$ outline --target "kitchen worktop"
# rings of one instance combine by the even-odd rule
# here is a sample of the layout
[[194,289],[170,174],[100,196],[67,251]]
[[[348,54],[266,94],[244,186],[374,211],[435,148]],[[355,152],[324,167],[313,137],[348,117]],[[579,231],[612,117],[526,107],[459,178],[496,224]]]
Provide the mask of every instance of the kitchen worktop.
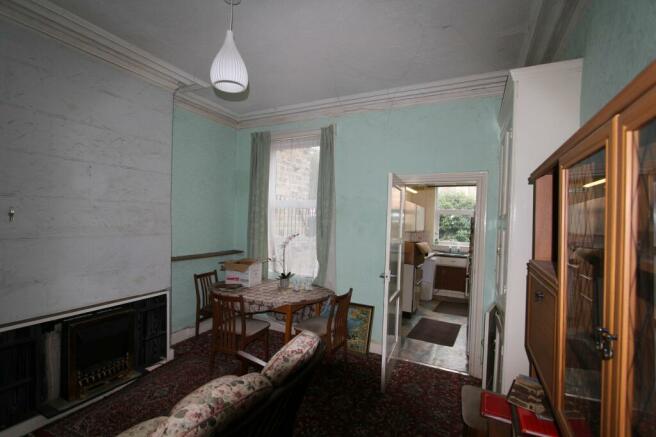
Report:
[[459,253],[441,252],[433,252],[434,256],[447,257],[462,258],[466,258],[470,255],[469,254],[463,253]]

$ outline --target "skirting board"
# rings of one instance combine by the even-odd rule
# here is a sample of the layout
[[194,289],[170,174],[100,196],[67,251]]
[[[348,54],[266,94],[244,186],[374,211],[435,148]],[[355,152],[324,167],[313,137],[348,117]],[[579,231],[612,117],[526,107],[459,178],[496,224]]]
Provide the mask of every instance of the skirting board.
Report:
[[115,388],[75,407],[63,413],[51,418],[47,418],[41,415],[37,415],[33,417],[4,430],[0,434],[4,437],[19,437],[24,436],[36,430],[76,412],[93,404],[111,395],[129,385],[139,380],[136,379],[125,384]]

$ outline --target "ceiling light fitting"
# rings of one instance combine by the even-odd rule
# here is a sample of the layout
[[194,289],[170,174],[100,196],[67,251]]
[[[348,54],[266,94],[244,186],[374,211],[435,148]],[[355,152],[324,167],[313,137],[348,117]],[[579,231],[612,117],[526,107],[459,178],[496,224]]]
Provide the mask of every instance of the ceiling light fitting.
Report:
[[222,46],[213,61],[211,66],[210,75],[211,82],[214,87],[219,90],[228,93],[237,93],[244,92],[248,86],[248,73],[244,62],[235,44],[232,28],[233,28],[233,13],[234,5],[240,4],[242,0],[225,0],[226,3],[230,5],[230,17],[229,28]]

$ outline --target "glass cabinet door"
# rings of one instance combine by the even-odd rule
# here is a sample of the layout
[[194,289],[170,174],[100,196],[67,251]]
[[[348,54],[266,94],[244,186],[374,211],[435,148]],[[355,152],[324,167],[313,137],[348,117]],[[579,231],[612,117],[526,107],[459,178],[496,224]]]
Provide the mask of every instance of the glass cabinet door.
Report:
[[630,258],[629,269],[624,286],[624,296],[618,296],[619,320],[629,330],[618,338],[623,344],[624,367],[620,373],[626,382],[618,381],[624,392],[619,408],[624,418],[618,431],[626,435],[639,436],[656,436],[656,315],[654,311],[656,296],[656,90],[636,102],[622,116],[624,149],[627,154],[627,162],[634,164],[627,167],[633,170],[628,172],[630,195],[627,204],[630,219],[626,226]]
[[603,351],[603,335],[607,326],[605,312],[607,266],[605,256],[607,244],[607,189],[608,147],[610,135],[609,130],[586,139],[564,158],[561,176],[564,186],[561,202],[564,243],[560,253],[561,299],[564,317],[564,330],[561,334],[562,346],[562,392],[559,409],[562,420],[566,422],[570,435],[579,436],[602,435]]

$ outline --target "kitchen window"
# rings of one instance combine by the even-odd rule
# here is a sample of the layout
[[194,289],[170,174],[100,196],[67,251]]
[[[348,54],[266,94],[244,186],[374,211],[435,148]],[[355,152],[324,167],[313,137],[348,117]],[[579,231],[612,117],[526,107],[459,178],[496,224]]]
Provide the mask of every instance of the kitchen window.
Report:
[[286,271],[302,277],[315,277],[318,270],[318,262],[316,256],[316,207],[319,164],[320,132],[313,133],[282,138],[272,138],[270,162],[268,220],[268,240],[269,268],[272,278],[282,272],[283,254],[282,246],[287,239],[297,234],[289,243],[285,252]]
[[443,245],[465,247],[469,247],[471,235],[472,221],[474,217],[476,200],[476,186],[454,186],[452,187],[437,187],[436,192],[436,206],[434,240],[437,245]]

